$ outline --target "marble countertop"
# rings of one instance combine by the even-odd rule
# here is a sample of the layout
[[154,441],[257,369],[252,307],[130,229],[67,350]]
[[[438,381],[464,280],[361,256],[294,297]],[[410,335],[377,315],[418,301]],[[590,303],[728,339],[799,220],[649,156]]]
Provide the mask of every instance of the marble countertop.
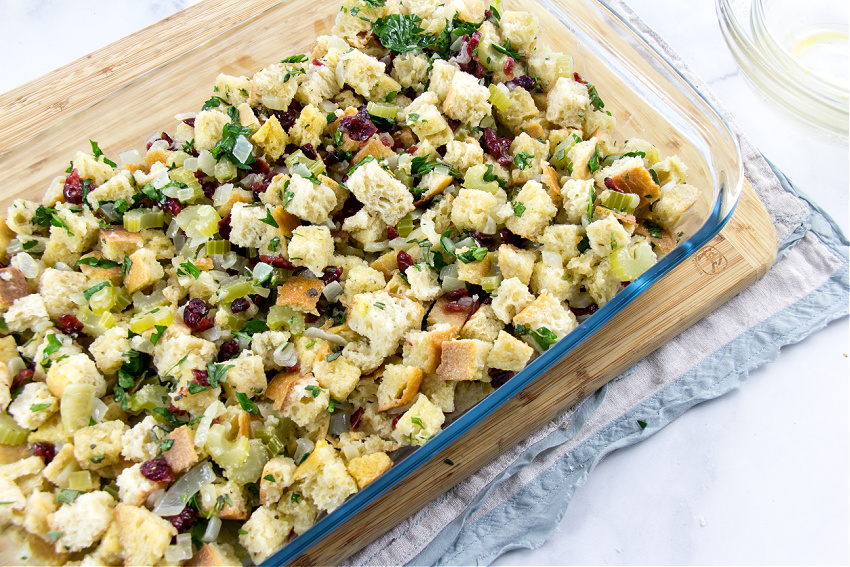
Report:
[[[695,407],[663,430],[639,444],[608,456],[577,492],[556,533],[540,549],[508,552],[495,564],[848,564],[850,521],[848,487],[850,474],[848,318],[841,319],[796,345],[786,347],[777,361],[756,370],[740,390]],[[718,25],[712,0],[630,0],[631,7],[692,66],[733,114],[753,143],[803,190],[831,214],[847,235],[850,218],[848,178],[848,143],[820,133],[777,110],[749,85],[725,44]],[[0,82],[0,92],[7,91],[182,9],[196,0],[114,1],[0,0],[0,17],[5,23],[0,49],[5,54]]]

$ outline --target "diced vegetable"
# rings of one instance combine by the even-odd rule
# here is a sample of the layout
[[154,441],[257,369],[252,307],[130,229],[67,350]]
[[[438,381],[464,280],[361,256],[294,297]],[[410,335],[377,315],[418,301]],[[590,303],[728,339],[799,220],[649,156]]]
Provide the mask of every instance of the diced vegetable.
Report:
[[156,308],[146,313],[140,317],[137,316],[132,319],[130,325],[130,330],[135,333],[139,334],[156,326],[170,326],[173,322],[173,316],[171,310],[165,306],[160,308]]
[[149,411],[157,407],[161,407],[168,404],[168,390],[164,385],[150,384],[146,384],[129,397],[128,404],[128,409],[133,412],[139,412],[145,410]]
[[615,191],[605,190],[601,196],[601,203],[603,207],[624,212],[628,214],[633,214],[640,201],[640,197],[632,193],[620,193]]
[[85,333],[96,337],[101,335],[114,326],[116,322],[115,315],[107,310],[99,315],[95,314],[92,310],[84,306],[79,309],[76,314],[77,319],[83,324]]
[[23,428],[19,427],[12,417],[5,413],[0,413],[0,444],[9,445],[19,445],[25,442],[30,432]]
[[224,424],[215,424],[210,427],[205,444],[205,447],[213,460],[221,467],[226,468],[237,466],[243,464],[248,459],[249,451],[248,437],[241,437],[235,441],[231,441],[227,439],[227,429]]
[[381,118],[388,119],[395,119],[397,115],[399,107],[391,104],[370,101],[367,105],[367,110],[368,114]]
[[133,209],[125,213],[123,217],[123,224],[125,229],[131,232],[138,232],[144,229],[155,228],[162,228],[164,221],[164,211],[156,209]]
[[84,470],[70,473],[68,477],[68,488],[72,490],[83,491],[89,491],[100,487],[99,481],[96,487],[95,485],[90,472]]
[[229,303],[238,298],[243,297],[249,294],[254,293],[254,289],[251,278],[241,278],[222,287],[219,292],[218,297],[218,303]]
[[509,97],[509,93],[506,87],[502,84],[490,84],[489,89],[490,93],[489,100],[497,109],[503,111],[510,107],[512,103]]
[[207,256],[223,255],[230,251],[231,247],[230,241],[226,240],[211,240],[206,243],[206,250]]
[[174,483],[168,490],[165,495],[152,511],[156,514],[162,516],[174,516],[180,513],[185,507],[188,500],[198,492],[204,486],[212,482],[216,476],[208,462],[205,461],[194,466]]
[[275,330],[285,326],[290,333],[294,335],[298,335],[303,333],[305,329],[305,321],[304,314],[295,310],[290,306],[283,306],[275,305],[270,308],[267,320],[267,324],[271,330]]
[[60,402],[60,414],[62,423],[64,427],[68,432],[72,433],[81,428],[88,426],[92,417],[94,410],[94,397],[95,391],[94,386],[89,384],[73,383],[67,385],[64,390]]
[[499,286],[502,280],[502,276],[498,275],[494,276],[483,277],[481,280],[481,286],[487,293],[491,293],[496,290]]
[[191,239],[208,239],[215,235],[218,231],[218,223],[222,220],[212,205],[196,205],[187,207],[175,217],[179,227],[186,232],[186,236]]
[[408,237],[413,230],[414,225],[412,217],[409,212],[407,215],[400,220],[396,226],[396,230],[401,237]]
[[485,176],[492,177],[492,166],[489,167],[482,164],[470,167],[465,174],[463,184],[465,188],[474,189],[485,191],[494,194],[498,191],[499,187],[498,181],[494,178],[485,182]]
[[655,263],[656,257],[649,244],[645,242],[641,242],[632,251],[624,247],[613,252],[610,259],[612,271],[619,280],[625,282],[635,280]]

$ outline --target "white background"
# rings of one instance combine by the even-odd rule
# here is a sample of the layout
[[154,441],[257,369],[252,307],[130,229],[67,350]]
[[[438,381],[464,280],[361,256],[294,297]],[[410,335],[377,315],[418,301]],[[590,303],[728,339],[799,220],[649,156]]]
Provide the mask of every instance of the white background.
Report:
[[[848,507],[849,451],[848,424],[848,321],[846,317],[796,345],[784,348],[778,361],[754,371],[740,390],[692,409],[662,431],[636,446],[616,452],[603,462],[576,495],[557,532],[540,550],[508,552],[496,564],[848,564]],[[630,0],[632,8],[694,68],[737,119],[750,139],[800,187],[831,213],[846,234],[848,230],[848,142],[826,136],[773,108],[744,79],[722,38],[712,0]],[[111,1],[0,0],[2,70],[0,92],[9,90],[184,8],[195,0]]]

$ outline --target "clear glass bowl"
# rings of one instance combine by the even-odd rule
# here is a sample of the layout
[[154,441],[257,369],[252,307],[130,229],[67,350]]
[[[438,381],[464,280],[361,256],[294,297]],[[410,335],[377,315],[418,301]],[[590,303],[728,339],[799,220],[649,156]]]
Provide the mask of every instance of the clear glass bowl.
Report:
[[[729,220],[744,187],[743,169],[737,140],[723,120],[691,84],[629,24],[601,0],[572,0],[567,3],[545,0],[505,0],[505,8],[535,12],[542,23],[538,43],[574,56],[577,72],[596,85],[607,107],[617,118],[616,138],[623,140],[636,136],[655,143],[664,155],[678,154],[689,167],[689,183],[702,189],[702,195],[685,225],[683,240],[678,247],[552,348],[479,404],[457,418],[429,442],[399,460],[384,474],[267,560],[266,565],[287,564],[324,540],[340,547],[346,543],[325,538],[360,511],[382,498],[404,497],[390,490],[411,475],[563,358],[630,304],[636,297],[710,241]],[[0,174],[5,181],[0,194],[0,208],[19,196],[39,200],[50,179],[65,168],[74,151],[88,147],[88,139],[96,139],[109,156],[137,146],[154,132],[175,127],[174,113],[200,108],[211,93],[212,84],[218,72],[249,75],[286,55],[308,51],[317,36],[330,31],[339,3],[308,0],[283,1],[199,46],[186,46],[168,62],[45,131],[37,131],[0,157]],[[486,435],[481,435],[481,444],[489,443]],[[347,554],[357,550],[345,547]]]
[[787,112],[814,126],[840,136],[848,136],[848,88],[850,84],[850,47],[848,31],[848,4],[834,0],[810,0],[802,4],[794,0],[717,0],[716,6],[722,32],[736,60],[755,87],[771,101]]

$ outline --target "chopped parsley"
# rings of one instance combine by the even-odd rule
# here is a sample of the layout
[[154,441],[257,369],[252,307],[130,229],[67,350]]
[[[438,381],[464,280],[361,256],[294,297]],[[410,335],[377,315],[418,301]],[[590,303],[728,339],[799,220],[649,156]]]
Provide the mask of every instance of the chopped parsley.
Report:
[[594,151],[591,155],[588,162],[588,168],[590,173],[596,172],[600,167],[600,149],[597,143],[594,149]]
[[113,168],[117,167],[117,164],[105,157],[102,151],[99,147],[98,142],[89,139],[91,145],[93,157],[97,160],[103,155],[103,162]]
[[420,417],[411,417],[411,422],[414,424],[419,426],[420,428],[425,429],[425,426]]
[[454,463],[451,459],[447,458],[445,460],[444,458],[444,463],[445,463],[452,466],[454,465]]
[[164,333],[168,326],[160,325],[155,325],[155,332],[151,335],[150,340],[153,345],[156,345]]
[[133,263],[132,259],[128,256],[125,256],[123,261],[122,268],[122,275],[126,277],[127,275],[130,271]]
[[512,49],[510,39],[506,39],[504,46],[495,43],[491,44],[493,49],[510,57],[516,60],[524,58],[524,56],[518,52]]
[[376,302],[374,303],[375,307],[376,307],[382,310],[385,309],[385,304],[381,302]]
[[599,96],[596,88],[593,84],[588,84],[587,87],[590,102],[594,109],[598,111],[604,108],[605,104]]
[[308,57],[302,53],[298,55],[294,55],[281,60],[280,62],[285,64],[288,63],[302,63],[307,61]]
[[63,532],[61,531],[48,531],[47,534],[49,539],[54,543],[63,536]]
[[331,362],[335,360],[341,356],[341,351],[340,351],[330,353],[326,356],[326,360],[327,362]]
[[486,257],[488,253],[488,249],[485,247],[474,247],[459,254],[457,254],[457,258],[464,263],[470,263],[476,261],[482,261]]
[[521,152],[515,156],[513,161],[517,167],[521,170],[529,169],[531,166],[531,161],[534,157],[534,155],[526,152]]
[[250,169],[249,165],[254,163],[255,159],[252,152],[249,152],[244,162],[240,160],[233,155],[233,151],[240,137],[247,141],[247,137],[254,133],[251,126],[242,126],[238,120],[238,110],[235,118],[231,116],[232,122],[224,125],[221,137],[211,151],[214,158],[218,159],[223,156],[240,169]]
[[263,479],[269,482],[275,483],[276,481],[274,477],[270,474],[263,476]]
[[182,151],[188,154],[192,154],[195,150],[194,145],[194,138],[188,141],[183,143],[182,147]]
[[56,501],[59,503],[73,503],[79,495],[80,495],[84,492],[70,489],[61,489],[57,494]]
[[189,260],[180,264],[180,266],[184,271],[190,275],[195,279],[199,279],[201,271]]
[[[87,257],[79,260],[75,263],[75,267],[78,265],[85,265],[97,268],[103,269],[107,269],[120,266],[120,264],[104,258]],[[36,241],[31,241],[34,243]]]
[[534,338],[537,343],[544,351],[557,342],[557,336],[552,331],[545,327],[541,327],[535,330],[532,330],[529,334]]
[[647,422],[642,420],[638,420],[637,422],[639,426],[640,426],[642,430],[646,428],[647,426]]
[[258,219],[262,222],[271,226],[275,228],[280,228],[277,222],[272,215],[270,210],[266,209],[266,217],[262,219]]
[[188,390],[189,394],[194,395],[207,390],[207,387],[197,383],[193,382],[188,382]]
[[382,45],[386,48],[396,53],[402,53],[424,48],[434,42],[434,38],[422,32],[426,31],[418,25],[422,20],[419,16],[412,14],[391,14],[383,18],[379,18],[371,24],[372,29]]
[[163,439],[160,444],[160,450],[163,452],[169,451],[173,446],[174,442],[174,439]]
[[230,104],[224,99],[220,97],[216,96],[212,96],[211,98],[206,101],[203,105],[201,110],[203,111],[218,107],[222,104],[226,106]]
[[526,210],[526,206],[521,202],[515,202],[511,204],[514,212],[514,215],[518,217],[522,217],[523,214]]
[[229,369],[233,368],[233,365],[227,365],[212,363],[208,363],[207,370],[209,379],[210,387],[216,387],[221,383],[225,381],[225,377]]
[[313,385],[309,385],[305,387],[306,392],[307,391],[311,394],[313,398],[317,398],[320,394],[322,389],[318,386]]
[[102,462],[105,458],[105,456],[101,455],[99,456],[94,456],[90,458],[90,461],[95,464],[98,464]]
[[361,166],[376,159],[372,156],[367,156],[350,168],[348,172],[348,176],[351,176],[354,171]]
[[268,326],[266,322],[261,320],[250,320],[245,323],[240,330],[242,332],[249,336],[258,333],[264,332],[269,330]]
[[296,492],[293,492],[290,497],[290,501],[297,504],[298,503],[300,498],[301,498],[301,494]]
[[247,412],[256,415],[261,415],[257,405],[245,394],[238,391],[235,395],[242,409]]
[[90,300],[94,294],[102,289],[112,287],[110,282],[106,281],[103,281],[85,290],[83,293],[86,300]]
[[51,404],[47,403],[44,403],[40,404],[34,404],[30,406],[30,411],[34,413],[37,412],[47,409],[51,407]]
[[289,79],[295,76],[304,74],[307,72],[303,68],[297,67],[292,68],[288,69],[284,76],[283,83],[288,82]]
[[650,221],[644,221],[644,227],[652,238],[661,239],[663,238],[663,229],[658,225]]
[[37,208],[32,220],[37,225],[45,227],[51,226],[63,228],[65,229],[69,237],[73,237],[74,233],[70,229],[63,219],[59,216],[55,208],[51,207],[46,207],[42,205]]

